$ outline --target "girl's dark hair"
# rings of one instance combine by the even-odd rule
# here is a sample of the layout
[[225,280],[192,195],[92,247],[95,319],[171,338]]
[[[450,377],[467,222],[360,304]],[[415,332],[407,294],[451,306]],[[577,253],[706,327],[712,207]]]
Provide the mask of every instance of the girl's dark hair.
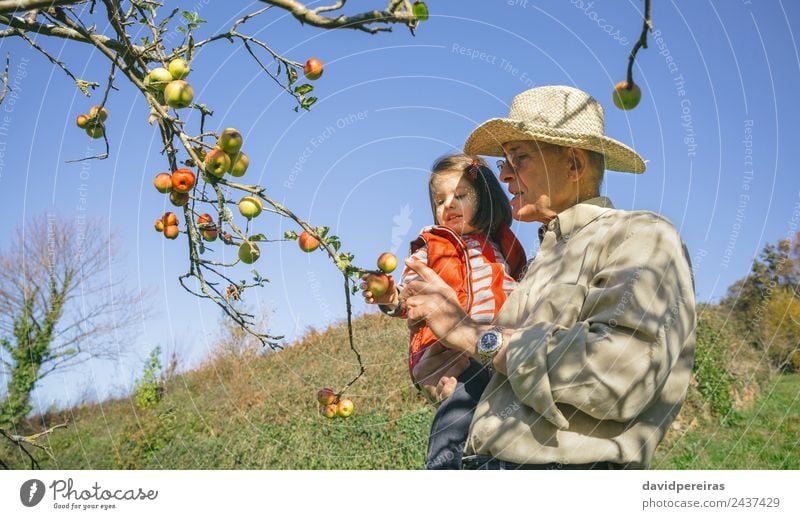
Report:
[[475,190],[477,197],[477,206],[473,221],[469,223],[477,229],[491,236],[503,225],[511,225],[511,207],[507,196],[495,175],[486,162],[479,157],[465,154],[452,154],[443,156],[436,160],[432,167],[429,182],[429,194],[434,222],[436,221],[436,210],[432,187],[433,180],[440,174],[451,172],[460,172],[468,178]]

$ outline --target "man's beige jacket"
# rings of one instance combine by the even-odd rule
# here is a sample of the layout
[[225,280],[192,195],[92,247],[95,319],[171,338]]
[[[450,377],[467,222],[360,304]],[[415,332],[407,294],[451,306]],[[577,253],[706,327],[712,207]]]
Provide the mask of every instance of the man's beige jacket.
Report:
[[514,290],[497,317],[497,325],[515,330],[507,347],[508,377],[496,372],[482,396],[471,425],[464,454],[486,454],[509,462],[578,464],[609,460],[633,468],[648,468],[654,452],[682,405],[693,367],[696,314],[693,281],[689,256],[673,224],[653,212],[616,210],[607,198],[599,197],[569,208],[540,230],[541,246],[519,286]]

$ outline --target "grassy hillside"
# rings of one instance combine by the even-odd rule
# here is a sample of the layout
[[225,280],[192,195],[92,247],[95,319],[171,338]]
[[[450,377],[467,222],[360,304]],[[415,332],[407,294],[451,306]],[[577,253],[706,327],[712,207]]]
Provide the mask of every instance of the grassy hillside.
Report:
[[[404,361],[408,334],[403,321],[370,314],[354,321],[356,342],[368,371],[349,393],[357,408],[350,419],[329,420],[318,415],[314,392],[322,386],[340,388],[358,372],[343,326],[308,334],[298,345],[273,355],[218,355],[198,370],[177,375],[168,381],[162,399],[155,407],[140,411],[130,398],[86,405],[32,419],[30,425],[33,431],[68,419],[70,428],[58,430],[49,437],[55,460],[41,460],[44,469],[422,469],[433,410],[410,384]],[[800,402],[800,376],[766,377],[755,352],[739,349],[731,336],[701,333],[698,341],[701,375],[693,383],[684,410],[656,456],[655,468],[799,468],[797,455]],[[25,467],[25,460],[0,442],[0,457],[14,467]],[[711,322],[708,330],[718,330],[718,324]]]

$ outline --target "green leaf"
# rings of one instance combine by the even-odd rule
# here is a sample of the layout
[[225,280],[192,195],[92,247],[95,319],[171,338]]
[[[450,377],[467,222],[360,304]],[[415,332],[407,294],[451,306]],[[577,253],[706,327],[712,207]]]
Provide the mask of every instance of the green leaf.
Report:
[[290,86],[297,81],[298,77],[298,73],[295,69],[291,67],[287,67],[287,77],[289,82],[289,86]]
[[248,238],[249,241],[256,242],[263,242],[267,241],[267,237],[262,233],[258,233],[260,234],[253,235]]
[[310,110],[311,106],[317,102],[319,98],[311,96],[313,97],[306,98],[301,101],[301,107],[307,110]]
[[314,87],[312,85],[308,84],[302,84],[294,89],[295,92],[300,95],[303,96],[308,93],[312,91],[313,91]]
[[420,1],[416,1],[412,6],[412,12],[417,19],[421,22],[429,20],[429,12],[427,6],[424,2]]
[[284,238],[288,240],[295,240],[299,237],[295,231],[286,231],[284,234]]

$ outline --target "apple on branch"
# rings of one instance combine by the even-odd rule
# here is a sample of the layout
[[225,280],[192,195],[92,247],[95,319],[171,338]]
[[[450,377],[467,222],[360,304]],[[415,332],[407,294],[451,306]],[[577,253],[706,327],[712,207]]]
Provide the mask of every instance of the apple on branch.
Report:
[[387,274],[391,273],[396,269],[398,262],[397,257],[393,253],[389,252],[385,252],[378,257],[377,264],[378,268],[383,272]]
[[172,177],[168,172],[163,172],[156,175],[153,182],[156,189],[161,193],[168,193],[172,191],[173,187],[173,182]]
[[188,169],[179,169],[174,171],[171,177],[172,188],[175,192],[182,193],[188,193],[194,187],[196,179],[194,173]]
[[249,196],[245,196],[240,201],[238,205],[241,215],[250,220],[260,215],[263,209],[263,206],[261,200],[255,197]]
[[320,241],[309,233],[304,230],[298,238],[298,242],[300,249],[307,253],[309,253],[317,249],[320,245]]
[[174,80],[171,73],[165,67],[159,67],[150,71],[146,77],[145,84],[151,88],[158,91],[164,91],[168,84]]
[[249,241],[244,241],[240,246],[238,252],[238,256],[241,261],[246,264],[251,264],[258,260],[260,256],[260,251],[257,244]]
[[176,58],[169,62],[168,69],[173,79],[180,80],[185,79],[189,75],[190,71],[190,67],[187,61],[181,58]]
[[243,144],[243,138],[240,132],[234,128],[226,128],[220,135],[216,146],[226,153],[232,155],[238,154]]
[[625,110],[629,110],[634,108],[639,104],[642,95],[640,87],[636,84],[629,85],[628,80],[623,80],[615,86],[612,96],[613,103],[620,109]]
[[168,84],[164,90],[164,94],[167,105],[174,109],[185,108],[191,105],[194,93],[192,88],[185,80],[173,80]]
[[348,399],[343,399],[338,402],[337,407],[337,412],[338,416],[345,418],[349,417],[353,413],[354,405],[352,401]]
[[188,203],[189,199],[189,193],[182,193],[175,191],[171,192],[169,197],[171,204],[177,207],[182,207]]
[[222,178],[227,171],[231,168],[231,163],[230,156],[221,149],[219,148],[215,148],[207,152],[204,163],[206,172],[218,178]]
[[242,152],[240,152],[235,155],[229,155],[231,161],[231,165],[229,171],[233,177],[240,177],[244,175],[249,165],[249,158]]
[[318,402],[322,405],[327,405],[336,403],[336,393],[330,388],[323,388],[318,390],[317,394],[317,398]]
[[324,71],[324,67],[321,61],[315,58],[311,58],[306,61],[303,71],[306,78],[313,81],[319,79],[322,75]]

